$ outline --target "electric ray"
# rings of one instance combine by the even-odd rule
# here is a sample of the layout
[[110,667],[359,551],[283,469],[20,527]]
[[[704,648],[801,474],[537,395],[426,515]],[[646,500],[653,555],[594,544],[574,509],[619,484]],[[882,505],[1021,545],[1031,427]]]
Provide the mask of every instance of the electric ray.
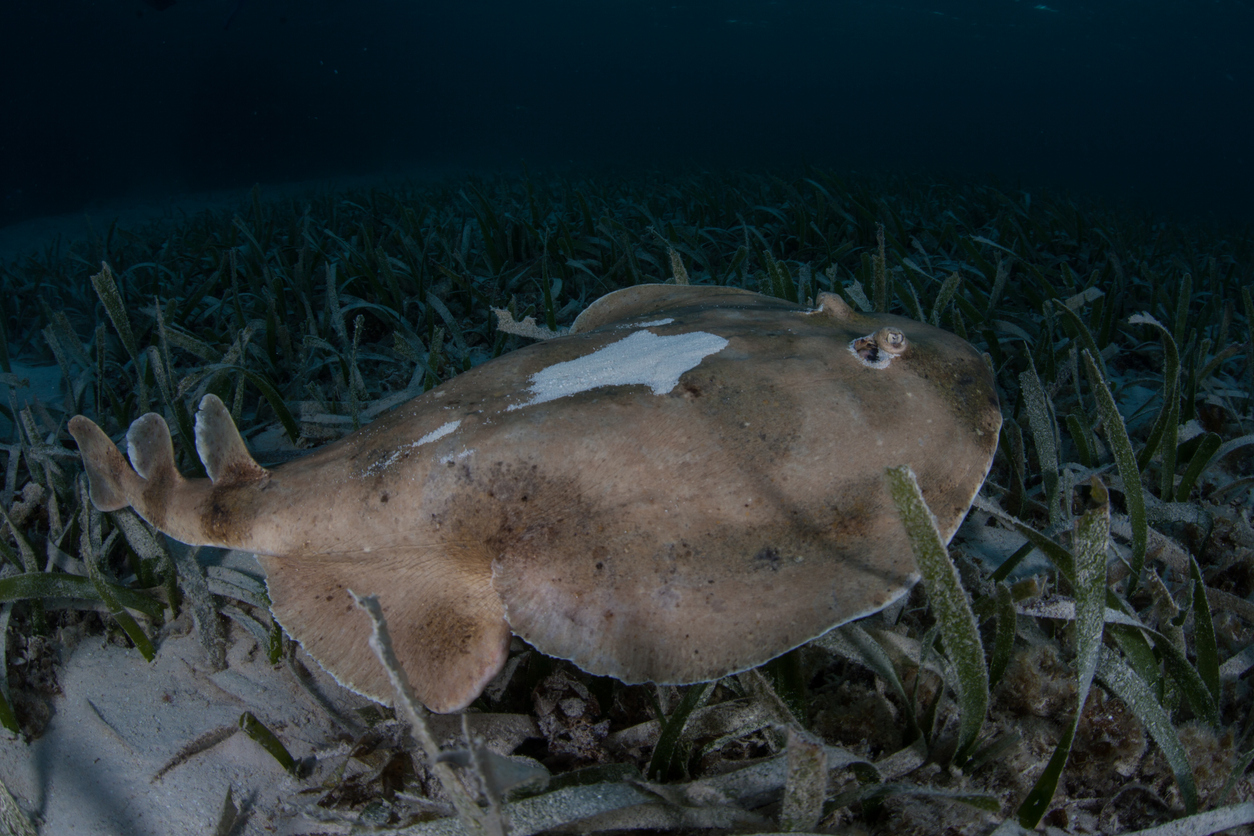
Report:
[[86,465],[94,505],[105,512],[129,506],[178,541],[256,551],[266,574],[275,617],[340,683],[380,701],[391,697],[387,676],[367,646],[369,620],[355,608],[348,591],[379,596],[396,651],[424,704],[443,713],[467,706],[502,667],[512,632],[550,655],[626,682],[686,683],[709,680],[760,664],[849,620],[879,610],[906,592],[918,577],[909,541],[885,487],[885,467],[910,464],[948,542],[992,464],[1001,418],[992,376],[982,356],[957,336],[903,317],[855,313],[837,295],[822,293],[813,309],[739,289],[646,284],[608,294],[583,311],[568,335],[530,345],[472,369],[303,458],[267,470],[253,461],[221,400],[208,394],[196,415],[196,446],[210,479],[186,479],[177,471],[166,421],[152,412],[134,421],[126,435],[130,464],[98,426],[80,415],[69,423]]

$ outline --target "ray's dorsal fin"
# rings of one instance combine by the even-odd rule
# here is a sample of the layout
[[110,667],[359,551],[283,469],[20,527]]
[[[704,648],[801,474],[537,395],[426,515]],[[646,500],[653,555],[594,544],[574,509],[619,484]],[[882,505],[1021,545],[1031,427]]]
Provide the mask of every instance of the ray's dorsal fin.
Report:
[[195,441],[197,452],[213,484],[218,487],[237,486],[269,479],[269,472],[258,464],[249,453],[228,410],[216,395],[207,394],[201,400],[195,422]]
[[149,482],[159,483],[170,489],[184,481],[175,464],[173,445],[168,426],[163,417],[156,413],[148,413],[133,421],[126,434],[128,456],[132,466],[139,477]]

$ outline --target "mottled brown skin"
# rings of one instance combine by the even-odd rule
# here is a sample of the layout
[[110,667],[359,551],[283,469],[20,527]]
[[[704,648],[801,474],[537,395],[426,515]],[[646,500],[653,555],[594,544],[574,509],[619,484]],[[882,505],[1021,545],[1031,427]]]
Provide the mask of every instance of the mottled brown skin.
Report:
[[[463,374],[334,444],[268,472],[252,463],[219,401],[207,398],[198,417],[198,447],[213,480],[184,480],[174,471],[168,431],[158,416],[144,416],[131,429],[132,471],[106,436],[80,415],[70,423],[88,467],[94,502],[104,510],[130,505],[177,540],[253,550],[262,556],[277,619],[339,680],[376,699],[386,699],[391,686],[366,646],[368,619],[354,610],[348,591],[379,595],[401,659],[421,699],[435,711],[457,710],[472,700],[503,664],[511,630],[547,653],[628,682],[686,683],[711,679],[764,662],[850,619],[878,610],[902,594],[918,578],[910,546],[884,485],[885,467],[910,464],[947,541],[960,523],[990,466],[1001,418],[991,375],[982,357],[958,337],[909,319],[853,313],[838,297],[823,293],[817,311],[737,289],[653,285],[605,296],[581,315],[570,335],[526,347]],[[526,406],[532,374],[622,340],[638,322],[669,319],[647,329],[658,335],[709,332],[728,340],[661,395],[642,385],[606,386]],[[850,346],[886,328],[876,339],[894,354],[885,368],[871,368]],[[457,430],[420,446],[414,442],[455,420]]]

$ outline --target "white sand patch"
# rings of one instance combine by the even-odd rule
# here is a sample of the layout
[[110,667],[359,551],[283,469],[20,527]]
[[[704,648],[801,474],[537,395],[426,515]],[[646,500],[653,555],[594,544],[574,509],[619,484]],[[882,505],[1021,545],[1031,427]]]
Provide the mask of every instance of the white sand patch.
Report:
[[[37,399],[54,413],[63,411],[62,381],[60,367],[56,365],[33,366],[11,359],[12,376],[6,376],[0,384],[0,398],[5,398],[10,384],[16,397],[18,409],[23,408]],[[6,417],[0,415],[0,441],[11,439],[12,426]]]
[[700,364],[704,358],[721,350],[729,344],[726,339],[711,333],[698,331],[684,334],[661,336],[649,331],[637,331],[629,336],[575,360],[555,364],[532,375],[530,383],[531,398],[525,402],[508,406],[509,411],[606,386],[646,385],[657,395],[667,394],[676,386],[681,375]]
[[[78,836],[212,833],[229,786],[237,805],[249,803],[252,811],[240,834],[272,834],[293,813],[289,805],[301,787],[325,771],[320,763],[313,778],[302,782],[289,776],[263,748],[240,731],[153,779],[187,744],[213,731],[235,729],[244,711],[250,711],[280,738],[295,758],[342,749],[330,719],[285,666],[272,667],[248,637],[231,642],[228,669],[213,674],[207,668],[195,633],[165,639],[153,663],[147,663],[136,650],[105,643],[99,636],[80,642],[57,674],[64,694],[53,701],[55,714],[42,737],[30,743],[0,731],[0,773],[24,810],[42,820],[41,833]],[[368,703],[338,688],[305,656],[322,692],[345,708]],[[328,768],[338,761],[326,758]]]

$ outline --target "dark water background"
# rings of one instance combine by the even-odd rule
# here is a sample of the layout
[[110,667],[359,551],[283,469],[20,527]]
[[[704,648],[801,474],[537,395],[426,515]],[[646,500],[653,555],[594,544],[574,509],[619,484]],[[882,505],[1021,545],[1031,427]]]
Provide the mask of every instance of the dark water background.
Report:
[[0,225],[113,200],[264,183],[448,165],[494,170],[559,166],[784,167],[807,163],[849,169],[984,178],[992,174],[1007,188],[1053,186],[1178,216],[1251,219],[1254,204],[1254,7],[1242,2],[939,0],[802,0],[656,3],[637,0],[567,0],[542,2],[371,0],[182,0],[160,12],[137,0],[2,0],[0,9]]

